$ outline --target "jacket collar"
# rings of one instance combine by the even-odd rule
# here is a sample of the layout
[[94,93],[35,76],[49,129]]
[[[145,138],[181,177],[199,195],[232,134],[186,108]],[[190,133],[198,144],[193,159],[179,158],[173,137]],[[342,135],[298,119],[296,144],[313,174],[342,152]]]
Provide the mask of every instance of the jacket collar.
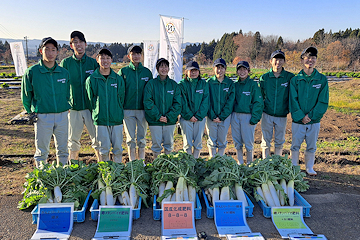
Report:
[[[311,76],[311,80],[320,80],[321,78],[321,74],[317,71],[318,70],[314,68],[314,70],[312,74],[310,75]],[[307,75],[306,75],[304,71],[303,72],[303,68],[298,74],[298,76],[297,74],[299,80],[306,80],[307,77],[310,77]]]
[[[48,73],[50,72],[46,66],[44,64],[42,59],[40,59],[39,64],[40,68],[39,69],[41,73]],[[53,72],[61,72],[61,70],[56,62],[55,63]]]
[[138,70],[138,71],[142,69],[143,67],[142,63],[140,62],[137,68],[135,66],[131,61],[129,64],[129,68],[135,71]]
[[72,58],[76,61],[82,62],[86,60],[87,56],[85,52],[83,56],[81,59],[76,58],[75,54],[72,55]]
[[[273,71],[273,69],[272,67],[269,73],[269,77],[272,78],[276,78]],[[278,78],[282,78],[285,77],[285,71],[283,67],[282,70]]]

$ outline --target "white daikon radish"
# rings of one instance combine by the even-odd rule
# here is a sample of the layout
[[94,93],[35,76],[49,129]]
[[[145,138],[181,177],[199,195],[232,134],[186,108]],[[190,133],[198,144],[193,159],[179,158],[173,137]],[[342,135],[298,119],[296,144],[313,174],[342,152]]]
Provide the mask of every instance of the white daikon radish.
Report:
[[237,199],[238,200],[240,200],[244,202],[244,205],[245,207],[248,206],[247,200],[244,192],[241,185],[237,183],[235,185],[235,191]]
[[129,206],[131,205],[129,195],[127,191],[123,191],[121,195],[125,206]]
[[[281,187],[283,188],[285,195],[287,192],[287,188],[285,179],[282,179],[280,182]],[[281,206],[285,206],[285,197],[280,191],[280,198],[279,196]]]
[[288,182],[287,189],[287,193],[289,200],[289,204],[290,206],[294,206],[294,182],[295,181],[291,180]]
[[54,202],[57,203],[61,203],[62,198],[62,194],[61,190],[59,186],[56,186],[54,189]]
[[163,194],[165,190],[166,185],[163,181],[161,184],[160,182],[159,189],[159,195],[157,196],[161,197]]
[[105,189],[104,191],[105,186],[100,178],[98,181],[98,187],[99,189],[103,189],[100,194],[100,205],[106,205],[106,194]]
[[135,209],[136,208],[136,204],[137,198],[138,197],[137,194],[135,187],[132,183],[130,186],[129,192],[130,202],[131,206]]
[[193,186],[189,185],[188,188],[189,201],[193,202],[195,205],[196,201],[196,190]]
[[121,205],[126,205],[124,203],[121,195],[118,195],[118,199]]
[[261,187],[257,187],[256,189],[257,193],[261,196],[265,203],[266,203],[266,201],[262,191]]
[[[164,189],[165,192],[167,190],[173,188],[173,182],[169,181],[166,183],[165,191]],[[172,197],[171,193],[170,195],[163,199],[163,201],[170,201],[171,199],[171,195]],[[161,206],[161,201],[160,204]]]
[[115,205],[114,201],[111,187],[107,186],[105,192],[106,190],[106,202],[108,206],[113,206]]
[[225,187],[224,187],[221,189],[220,200],[230,200],[230,194],[229,187],[227,186]]
[[280,203],[276,190],[272,182],[269,180],[267,183],[272,197],[274,202],[275,206],[281,206]]
[[276,206],[274,202],[268,186],[266,183],[264,183],[260,186],[262,186],[262,190],[266,204],[270,207],[272,207]]
[[214,202],[220,200],[220,192],[219,188],[213,188],[212,191],[213,195],[212,193],[212,205],[214,205]]
[[172,195],[170,201],[173,202],[177,201],[176,198],[176,193],[175,193],[173,194]]
[[185,181],[183,177],[179,177],[176,187],[176,202],[182,202],[184,198],[183,199],[184,189],[184,185]]
[[183,197],[183,201],[189,201],[188,187],[187,186],[185,182],[184,181],[184,186]]

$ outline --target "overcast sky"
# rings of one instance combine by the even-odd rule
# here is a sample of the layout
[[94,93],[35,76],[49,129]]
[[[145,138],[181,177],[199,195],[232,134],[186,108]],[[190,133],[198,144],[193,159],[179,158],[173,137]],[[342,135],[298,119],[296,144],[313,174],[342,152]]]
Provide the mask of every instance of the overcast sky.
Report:
[[286,40],[303,40],[313,36],[316,31],[323,27],[327,33],[330,29],[334,32],[348,28],[360,28],[360,1],[310,0],[295,1],[276,0],[278,1],[259,0],[245,1],[241,0],[217,1],[209,0],[205,1],[199,0],[185,1],[143,0],[104,0],[100,1],[90,0],[73,0],[50,1],[38,0],[34,1],[24,0],[7,0],[1,2],[0,27],[0,38],[7,38],[22,39],[26,36],[30,39],[39,39],[50,36],[58,40],[68,40],[72,30],[79,30],[83,32],[88,42],[101,42],[110,43],[114,42],[125,43],[140,42],[144,40],[159,40],[159,14],[185,18],[184,27],[184,42],[208,42],[214,39],[220,39],[224,33],[238,32],[241,28],[245,34],[250,31],[254,32],[258,31],[263,35],[272,35],[281,36]]

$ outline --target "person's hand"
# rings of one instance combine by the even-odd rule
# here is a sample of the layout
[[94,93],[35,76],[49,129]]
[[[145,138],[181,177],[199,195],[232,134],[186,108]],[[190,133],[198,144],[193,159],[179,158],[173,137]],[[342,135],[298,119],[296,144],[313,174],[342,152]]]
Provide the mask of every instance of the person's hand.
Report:
[[161,122],[167,123],[167,117],[163,116],[161,116],[159,120]]
[[302,118],[302,123],[305,124],[309,123],[310,121],[311,123],[311,119],[308,117],[307,113],[303,119]]
[[213,119],[213,122],[217,123],[221,123],[221,121],[218,116],[217,118]]
[[199,120],[197,118],[193,116],[190,120],[190,122],[197,122]]

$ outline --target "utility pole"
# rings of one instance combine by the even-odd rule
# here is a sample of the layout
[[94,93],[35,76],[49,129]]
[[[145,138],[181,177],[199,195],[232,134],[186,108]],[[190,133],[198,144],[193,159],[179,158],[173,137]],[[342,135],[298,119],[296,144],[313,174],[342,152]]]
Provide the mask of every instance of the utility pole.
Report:
[[25,39],[26,47],[26,59],[28,62],[28,43],[27,45],[28,41],[28,37],[26,36],[23,38]]

